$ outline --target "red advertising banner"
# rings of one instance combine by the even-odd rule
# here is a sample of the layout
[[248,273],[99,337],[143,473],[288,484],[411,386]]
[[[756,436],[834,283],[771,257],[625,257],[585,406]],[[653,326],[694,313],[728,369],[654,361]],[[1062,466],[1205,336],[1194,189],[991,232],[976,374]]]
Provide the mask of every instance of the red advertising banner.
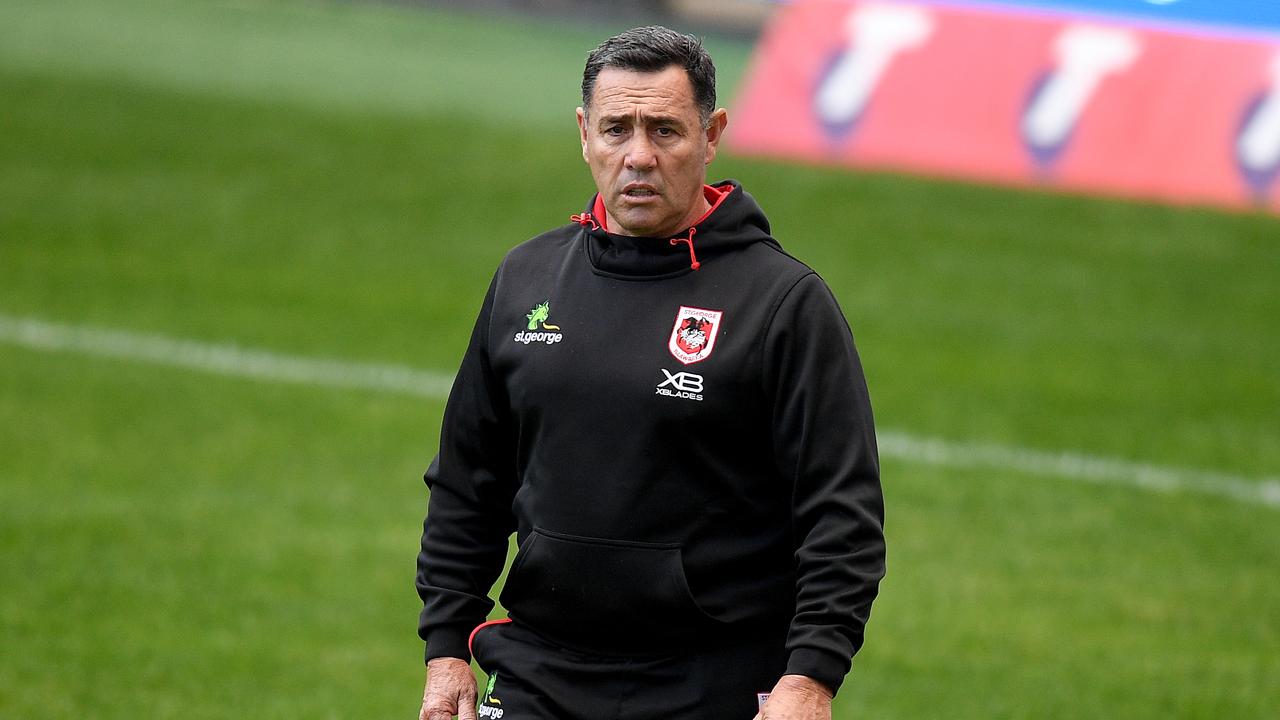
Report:
[[1030,183],[1178,202],[1280,208],[1280,43],[1263,35],[1198,33],[1051,13],[918,2],[813,2],[795,2],[780,8],[760,42],[731,122],[729,140],[734,150],[832,163],[899,169],[1012,183]]

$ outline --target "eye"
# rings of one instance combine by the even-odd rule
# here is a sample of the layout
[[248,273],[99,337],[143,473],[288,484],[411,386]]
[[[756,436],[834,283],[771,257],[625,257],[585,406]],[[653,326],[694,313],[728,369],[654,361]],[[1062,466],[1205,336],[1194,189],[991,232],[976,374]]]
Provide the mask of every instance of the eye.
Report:
[[624,129],[619,125],[613,125],[605,128],[605,134],[611,136],[615,137],[620,136],[624,133]]
[[675,133],[673,129],[669,127],[665,126],[660,126],[655,129],[655,133],[660,137],[672,137]]

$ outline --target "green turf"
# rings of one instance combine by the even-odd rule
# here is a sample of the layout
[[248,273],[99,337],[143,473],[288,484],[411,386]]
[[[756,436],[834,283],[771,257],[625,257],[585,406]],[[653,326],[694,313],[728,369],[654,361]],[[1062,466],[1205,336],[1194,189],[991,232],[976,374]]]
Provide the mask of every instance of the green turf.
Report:
[[[107,2],[0,2],[0,313],[445,371],[455,367],[489,275],[506,248],[579,210],[592,190],[570,124],[581,56],[613,27],[573,27],[365,4]],[[385,394],[288,386],[77,356],[0,347],[0,718],[407,717],[416,711],[421,672],[411,571],[425,494],[418,479],[437,433],[442,404]],[[830,280],[858,335],[880,426],[928,436],[1061,450],[1256,477],[1280,475],[1279,221],[1274,217],[1181,209],[812,168],[727,156],[712,171],[740,179],[763,201],[781,240]],[[1218,498],[1086,485],[1013,473],[935,468],[895,459],[885,463],[891,572],[836,717],[1275,717],[1280,715],[1280,511]],[[729,98],[747,48],[713,41]]]

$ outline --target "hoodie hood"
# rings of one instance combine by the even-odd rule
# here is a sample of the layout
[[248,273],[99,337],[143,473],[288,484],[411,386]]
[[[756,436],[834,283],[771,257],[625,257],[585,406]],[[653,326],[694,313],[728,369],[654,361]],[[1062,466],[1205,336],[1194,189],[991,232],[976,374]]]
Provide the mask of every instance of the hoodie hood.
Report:
[[603,203],[598,193],[590,200],[586,212],[570,218],[582,226],[586,253],[594,269],[605,274],[633,277],[662,277],[696,271],[704,264],[714,263],[719,255],[760,242],[766,242],[778,247],[778,243],[771,237],[769,222],[758,204],[736,181],[726,180],[714,185],[704,186],[704,192],[712,206],[711,210],[690,227],[672,236],[656,237],[638,237],[618,235],[607,231],[604,226]]

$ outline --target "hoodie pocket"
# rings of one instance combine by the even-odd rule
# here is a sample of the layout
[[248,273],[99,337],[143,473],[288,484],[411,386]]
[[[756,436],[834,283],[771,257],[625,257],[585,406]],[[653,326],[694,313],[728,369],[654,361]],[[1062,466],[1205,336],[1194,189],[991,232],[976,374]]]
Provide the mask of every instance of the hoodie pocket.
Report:
[[607,654],[669,651],[679,646],[689,633],[718,624],[693,599],[683,568],[679,544],[647,543],[581,537],[535,528],[522,546],[500,598],[514,619],[564,645]]

